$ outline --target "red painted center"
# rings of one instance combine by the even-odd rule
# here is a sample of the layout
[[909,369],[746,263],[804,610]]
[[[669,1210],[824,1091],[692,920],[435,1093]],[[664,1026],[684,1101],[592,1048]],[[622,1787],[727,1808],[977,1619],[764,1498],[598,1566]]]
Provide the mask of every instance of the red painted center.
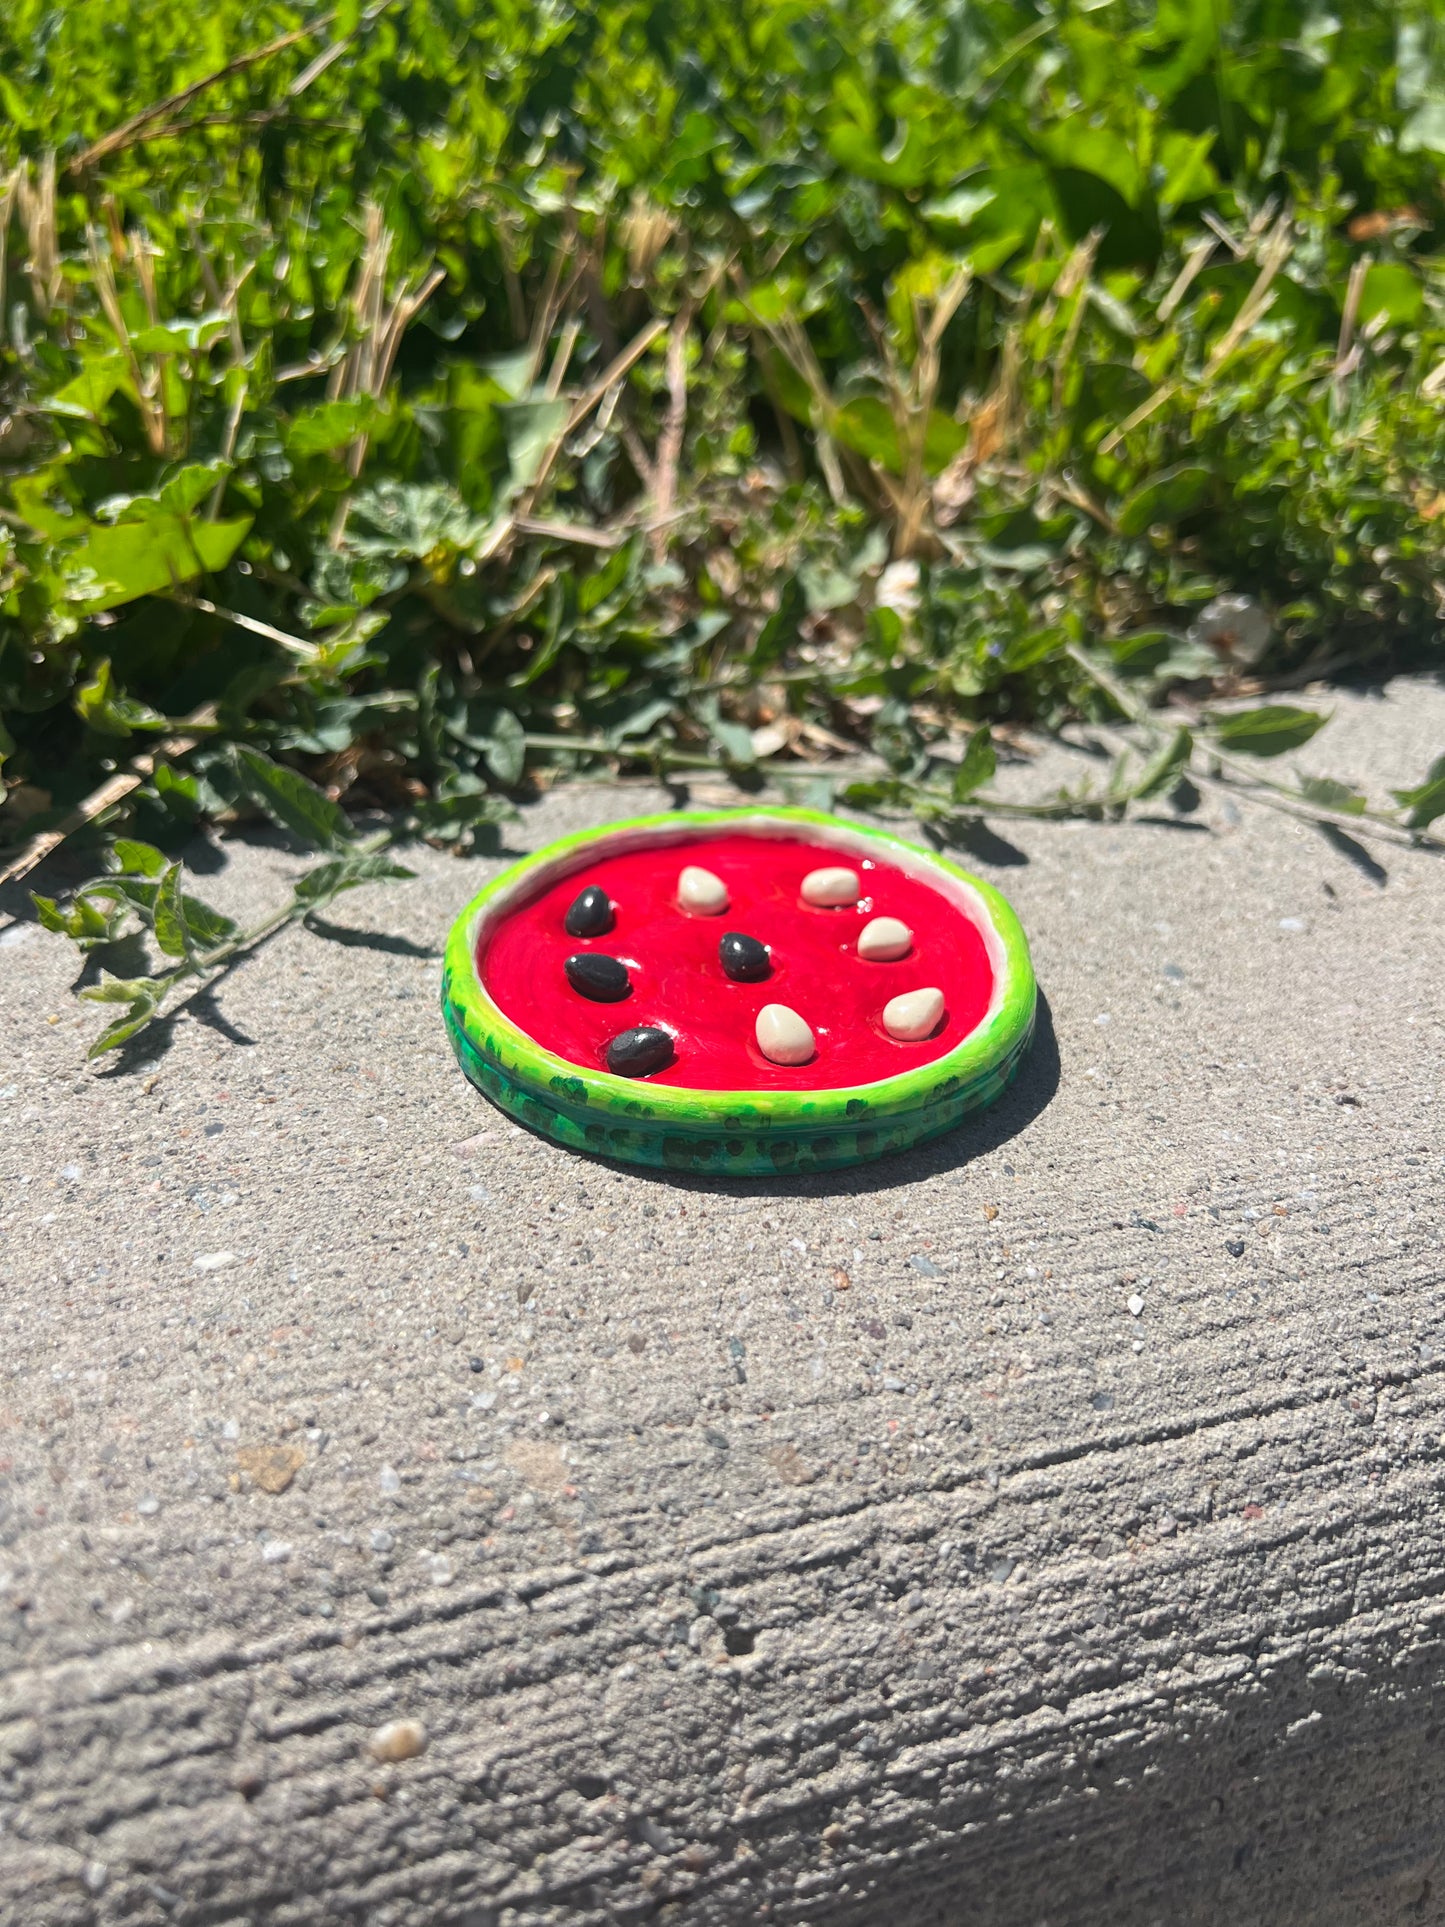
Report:
[[[633,1026],[659,1025],[675,1039],[675,1061],[647,1082],[711,1090],[835,1088],[877,1081],[932,1062],[953,1049],[985,1016],[993,989],[992,971],[979,930],[945,895],[887,863],[806,842],[734,835],[637,850],[601,859],[503,917],[484,941],[477,960],[482,983],[501,1011],[539,1045],[580,1066],[602,1070],[609,1040]],[[812,1061],[794,1069],[773,1064],[759,1052],[753,1031],[757,1014],[768,1002],[788,1005],[808,1022],[818,1045]],[[882,1008],[896,995],[934,985],[945,993],[945,1015],[936,1033],[922,1042],[900,1043],[882,1027]],[[566,957],[587,950],[616,957],[627,966],[634,988],[622,1003],[598,1004],[570,987],[563,968]],[[717,946],[726,930],[754,936],[772,949],[772,976],[759,983],[735,983],[723,973]],[[676,906],[677,875],[687,863],[705,867],[727,883],[732,904],[720,917],[686,914]],[[857,907],[822,910],[801,901],[800,882],[813,869],[838,866],[856,869],[863,891]],[[896,962],[867,962],[856,954],[857,936],[870,917],[899,917],[914,932],[911,952]],[[577,940],[564,931],[564,916],[580,890],[593,883],[605,888],[614,906],[614,929],[603,937]]]

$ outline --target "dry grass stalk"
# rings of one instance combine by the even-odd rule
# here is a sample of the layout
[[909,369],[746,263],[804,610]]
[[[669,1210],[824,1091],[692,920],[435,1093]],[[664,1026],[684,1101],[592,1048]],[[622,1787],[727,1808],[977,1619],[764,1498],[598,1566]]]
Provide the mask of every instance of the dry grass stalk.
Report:
[[[249,260],[238,275],[232,265],[224,293],[209,257],[203,248],[198,225],[193,219],[189,224],[193,248],[198,259],[207,295],[214,309],[223,315],[227,323],[231,365],[237,376],[222,443],[221,456],[226,463],[232,461],[249,390],[249,372],[246,367],[245,343],[239,316],[239,292],[257,264]],[[215,520],[219,514],[225,488],[224,477],[213,490],[207,509],[207,520]]]
[[972,271],[966,266],[960,268],[930,305],[915,297],[912,314],[915,349],[911,364],[904,366],[895,343],[879,317],[865,304],[864,311],[881,357],[886,392],[902,461],[902,480],[893,477],[877,463],[870,464],[876,484],[894,513],[893,557],[900,560],[913,558],[923,545],[932,507],[932,492],[927,472],[927,437],[941,375],[941,347],[944,333],[971,285]]
[[618,353],[599,376],[573,403],[559,433],[554,436],[545,453],[533,483],[520,500],[517,511],[518,517],[526,515],[537,498],[566,439],[613,390],[620,395],[621,383],[630,370],[668,325],[665,319],[657,318],[643,328],[627,347]]
[[1073,304],[1063,341],[1057,353],[1051,401],[1052,411],[1057,416],[1062,409],[1066,382],[1081,329],[1088,297],[1088,282],[1104,230],[1098,227],[1072,250],[1054,290],[1055,302],[1072,300]]
[[[758,320],[754,332],[773,344],[808,387],[818,416],[815,428],[818,458],[831,499],[840,507],[847,502],[847,493],[837,447],[827,426],[838,410],[803,325],[791,314],[773,320]],[[746,287],[734,270],[734,277],[746,302]],[[766,365],[764,353],[759,359]]]
[[18,194],[22,170],[18,165],[0,187],[0,341],[4,335],[4,318],[8,311],[6,300],[8,247],[11,216]]
[[[386,276],[394,240],[379,204],[367,202],[365,240],[349,305],[356,337],[343,360],[333,369],[326,388],[329,399],[348,399],[365,395],[380,403],[390,380],[397,352],[407,328],[445,276],[442,268],[432,267],[415,286],[405,285],[389,298],[386,291]],[[348,469],[353,479],[359,478],[370,438],[364,433],[354,440],[348,452]]]
[[0,871],[0,885],[11,883],[30,873],[74,832],[97,818],[132,793],[153,775],[157,763],[184,756],[215,727],[215,704],[206,704],[192,713],[183,726],[182,733],[162,739],[155,747],[132,758],[126,769],[115,772],[71,810],[55,826],[34,836]]
[[686,302],[673,321],[669,331],[665,362],[665,380],[669,399],[653,472],[653,515],[652,546],[655,557],[660,561],[667,552],[667,523],[672,514],[677,492],[678,472],[684,444],[687,403],[686,349],[693,313],[691,304]]
[[27,261],[26,268],[36,305],[42,316],[48,318],[60,295],[62,276],[56,222],[56,163],[53,151],[42,156],[33,182],[28,164],[23,164],[12,178],[19,215],[26,232]]
[[1161,322],[1166,322],[1177,309],[1195,280],[1214,252],[1217,238],[1212,235],[1195,242],[1190,249],[1183,267],[1158,305],[1157,314]]
[[1204,374],[1206,381],[1212,377],[1240,344],[1273,301],[1272,284],[1292,250],[1291,223],[1287,213],[1280,217],[1261,249],[1258,273],[1255,282],[1231,325],[1212,351],[1206,363]]
[[145,108],[68,162],[66,175],[81,174],[137,140],[142,139],[200,94],[216,84],[265,60],[324,29],[336,16],[329,12],[305,27],[286,33],[262,47],[239,55],[221,67],[177,92]]
[[167,452],[168,437],[163,390],[154,366],[144,371],[132,345],[130,332],[119,299],[115,273],[116,231],[112,233],[109,247],[104,243],[98,230],[93,227],[87,231],[92,281],[108,323],[128,364],[147,443],[153,454],[160,456]]
[[[1216,344],[1205,362],[1202,379],[1210,382],[1274,302],[1272,284],[1292,250],[1291,219],[1286,210],[1265,237],[1259,251],[1259,266],[1255,281],[1229,328]],[[1101,456],[1111,453],[1135,427],[1139,426],[1177,392],[1179,382],[1167,382],[1158,388],[1098,445]],[[1217,224],[1211,223],[1240,257],[1248,250],[1240,247]],[[1260,216],[1251,226],[1251,238],[1257,238]]]
[[1360,361],[1360,351],[1353,341],[1365,279],[1371,264],[1371,257],[1367,252],[1352,264],[1342,314],[1333,379],[1336,406],[1342,403],[1346,379]]
[[645,285],[660,253],[676,231],[676,222],[671,215],[648,200],[640,189],[634,192],[628,212],[620,223],[619,232],[628,261],[630,286],[638,289]]

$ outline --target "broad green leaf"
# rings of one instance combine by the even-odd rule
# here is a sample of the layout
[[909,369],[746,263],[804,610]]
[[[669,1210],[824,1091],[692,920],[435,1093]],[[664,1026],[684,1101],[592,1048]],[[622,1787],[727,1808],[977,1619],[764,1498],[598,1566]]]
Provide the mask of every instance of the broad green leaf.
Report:
[[995,775],[996,767],[996,754],[989,727],[985,725],[977,729],[970,738],[964,756],[951,777],[951,791],[955,802],[963,803]]
[[605,740],[613,747],[620,747],[630,740],[645,738],[659,722],[664,721],[674,709],[674,699],[670,696],[642,697],[631,706],[625,706],[615,720],[609,718],[604,724],[603,732]]
[[1091,174],[1107,182],[1131,208],[1138,204],[1143,184],[1136,152],[1129,141],[1108,127],[1095,125],[1082,116],[1041,128],[1033,135],[1037,148],[1054,167],[1072,169]]
[[193,463],[182,468],[165,483],[156,499],[159,512],[184,519],[206,501],[231,472],[232,464],[222,459],[206,463]]
[[965,181],[948,193],[925,202],[920,210],[924,217],[935,222],[966,226],[974,217],[995,200],[997,191],[990,185]]
[[886,403],[877,397],[861,396],[853,399],[834,412],[828,423],[829,431],[838,442],[895,473],[901,472],[902,462],[896,424]]
[[899,778],[869,778],[846,784],[841,792],[841,801],[852,807],[867,810],[888,807],[908,807],[911,800],[910,786]]
[[795,573],[782,582],[778,607],[766,620],[758,634],[749,662],[755,674],[773,666],[800,641],[798,625],[807,612],[805,595]]
[[1267,705],[1250,710],[1211,718],[1210,723],[1216,740],[1226,749],[1263,757],[1272,757],[1300,747],[1312,738],[1328,719],[1317,712],[1286,705]]
[[1424,151],[1445,156],[1445,99],[1428,100],[1411,114],[1402,127],[1398,142],[1399,151],[1406,154]]
[[132,1002],[126,1016],[115,1021],[106,1027],[88,1049],[87,1058],[92,1060],[125,1043],[147,1025],[157,1013],[158,1001],[148,994]]
[[155,769],[152,782],[159,798],[168,810],[183,821],[193,821],[200,811],[200,786],[195,776],[162,762]]
[[158,998],[168,986],[168,980],[147,978],[127,980],[105,975],[99,983],[83,987],[78,994],[84,1000],[102,1003],[131,1003],[144,998]]
[[529,487],[539,473],[546,455],[563,431],[570,412],[570,404],[562,399],[539,397],[499,405],[508,452],[512,486],[519,491]]
[[1166,133],[1161,141],[1156,165],[1163,171],[1164,178],[1158,190],[1159,200],[1170,208],[1201,199],[1215,191],[1219,185],[1219,177],[1209,158],[1219,135],[1212,128],[1195,136],[1174,132]]
[[282,826],[315,849],[342,851],[354,840],[351,825],[340,805],[328,797],[299,772],[277,763],[249,745],[237,745],[235,752],[236,773],[247,796]]
[[250,515],[214,522],[197,522],[169,513],[140,521],[128,520],[113,525],[91,524],[80,539],[64,550],[61,561],[67,580],[68,600],[79,613],[95,613],[117,607],[145,595],[158,593],[226,566],[253,524]]
[[1445,813],[1445,756],[1441,756],[1433,762],[1423,783],[1415,788],[1392,791],[1397,803],[1408,812],[1406,819],[1406,827],[1418,829],[1427,827]]
[[1193,735],[1187,727],[1180,727],[1147,764],[1130,792],[1135,799],[1144,800],[1171,792],[1189,762],[1193,746]]
[[1153,674],[1183,639],[1177,632],[1160,628],[1139,630],[1111,639],[1108,646],[1115,665],[1129,674]]
[[528,392],[534,377],[534,358],[531,349],[522,349],[509,354],[489,358],[482,363],[483,370],[497,386],[503,396],[519,402]]
[[1407,266],[1397,262],[1383,262],[1370,266],[1364,277],[1359,308],[1359,321],[1362,326],[1381,316],[1393,326],[1414,327],[1421,319],[1424,311],[1425,291],[1421,278]]
[[881,150],[873,131],[848,120],[838,120],[827,130],[826,139],[829,150],[844,167],[865,179],[881,182],[896,188],[917,188],[928,178],[934,145],[922,128],[910,122],[900,128],[900,138]]
[[496,782],[504,788],[513,788],[521,778],[525,762],[525,746],[523,725],[511,710],[503,708],[497,711],[484,753],[486,765]]
[[372,881],[387,879],[410,879],[416,874],[385,854],[379,853],[349,856],[322,863],[306,873],[294,886],[294,898],[298,904],[314,909],[344,891]]
[[174,320],[153,324],[131,333],[130,347],[139,354],[195,353],[208,348],[226,336],[229,324],[224,316],[211,315],[192,320]]
[[111,940],[117,933],[119,920],[114,912],[107,914],[87,897],[78,894],[68,908],[63,908],[53,899],[31,893],[41,927],[55,934],[66,936],[86,950]]
[[169,727],[168,719],[146,705],[126,696],[114,683],[110,661],[103,657],[95,666],[91,679],[76,688],[73,707],[87,726],[99,734],[123,738],[129,736],[134,729],[159,729]]
[[[908,446],[899,439],[898,428],[888,404],[878,397],[860,396],[844,404],[828,420],[829,431],[837,441],[895,474],[903,474],[908,462]],[[931,476],[940,473],[968,442],[968,428],[940,410],[932,410],[924,428],[924,471]],[[907,433],[915,432],[910,422]]]
[[1199,506],[1208,494],[1211,484],[1211,471],[1205,465],[1184,463],[1162,471],[1134,491],[1122,504],[1115,517],[1121,534],[1130,537],[1141,534],[1155,524],[1172,524]]
[[237,933],[238,925],[234,921],[193,896],[183,895],[181,899],[181,910],[187,934],[193,949],[202,952],[210,951],[225,943]]
[[283,432],[288,453],[300,457],[339,452],[373,428],[380,412],[376,401],[369,394],[349,398],[321,402],[299,411],[285,426]]
[[1057,628],[1047,627],[1037,630],[1023,633],[1011,639],[999,660],[999,665],[1006,673],[1017,674],[1049,658],[1063,649],[1069,639]]
[[756,761],[750,727],[721,715],[718,697],[710,693],[693,703],[694,713],[706,728],[725,762],[737,767],[751,767]]
[[51,414],[95,420],[100,418],[113,394],[127,380],[128,368],[125,358],[119,354],[88,358],[78,375],[51,394],[41,403],[44,411]]
[[816,564],[806,563],[799,569],[797,579],[808,611],[815,615],[848,606],[858,599],[860,584],[855,576],[827,562]]
[[1351,815],[1363,814],[1367,806],[1367,798],[1350,787],[1333,779],[1302,776],[1298,777],[1300,793],[1306,800],[1320,807]]
[[149,843],[122,837],[115,840],[113,851],[120,872],[154,879],[164,874],[169,862],[162,852]]
[[189,943],[180,898],[181,867],[179,863],[170,863],[159,881],[152,914],[154,935],[161,950],[168,956],[183,957],[189,953]]
[[92,881],[83,886],[84,895],[109,901],[117,906],[128,904],[136,908],[147,921],[152,914],[158,885],[156,881],[123,874],[103,877]]

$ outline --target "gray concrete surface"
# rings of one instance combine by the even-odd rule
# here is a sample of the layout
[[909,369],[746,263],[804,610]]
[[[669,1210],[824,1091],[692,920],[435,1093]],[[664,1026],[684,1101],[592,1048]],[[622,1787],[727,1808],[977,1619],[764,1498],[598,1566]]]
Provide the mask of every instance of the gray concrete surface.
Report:
[[[72,1002],[70,949],[22,924],[0,937],[0,1920],[15,1927],[553,1927],[648,1920],[856,1927],[1152,1927],[1152,1923],[1389,1923],[1445,1920],[1442,1178],[1442,863],[1419,852],[1352,852],[1308,827],[1208,799],[1195,824],[1013,828],[975,863],[1012,895],[1030,932],[1050,1015],[1023,1081],[997,1110],[919,1154],[829,1179],[753,1185],[674,1181],[587,1163],[518,1132],[462,1081],[434,1005],[444,929],[491,865],[421,851],[417,882],[355,894],[334,912],[347,942],[288,932],[122,1071],[83,1065],[95,1013]],[[1344,698],[1315,760],[1337,774],[1412,781],[1445,742],[1445,692],[1415,685],[1382,700]],[[278,846],[235,843],[210,860],[218,903],[260,914],[298,862]],[[635,791],[556,794],[509,835],[517,850],[651,801]],[[391,1720],[423,1723],[424,1751],[378,1762],[368,1740]]]

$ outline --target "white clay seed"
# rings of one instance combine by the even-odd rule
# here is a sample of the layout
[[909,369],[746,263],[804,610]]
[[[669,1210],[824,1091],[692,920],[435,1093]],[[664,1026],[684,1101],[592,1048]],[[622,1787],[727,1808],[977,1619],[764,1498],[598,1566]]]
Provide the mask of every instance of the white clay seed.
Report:
[[802,880],[801,893],[804,902],[819,907],[847,907],[857,903],[860,892],[859,877],[855,871],[845,867],[824,867],[811,872]]
[[726,884],[715,874],[701,867],[689,865],[683,868],[678,878],[677,901],[682,910],[701,915],[718,915],[729,909],[730,897]]
[[945,1002],[943,992],[934,986],[903,994],[890,1000],[883,1010],[883,1026],[890,1036],[898,1041],[919,1041],[928,1037],[934,1030],[943,1014]]
[[912,944],[913,934],[909,927],[899,919],[888,917],[875,917],[866,924],[859,936],[857,947],[858,955],[865,960],[878,961],[892,961],[907,956]]
[[771,1062],[789,1067],[807,1063],[814,1054],[815,1043],[812,1031],[804,1020],[789,1007],[774,1003],[763,1007],[756,1019],[755,1034],[759,1049]]

